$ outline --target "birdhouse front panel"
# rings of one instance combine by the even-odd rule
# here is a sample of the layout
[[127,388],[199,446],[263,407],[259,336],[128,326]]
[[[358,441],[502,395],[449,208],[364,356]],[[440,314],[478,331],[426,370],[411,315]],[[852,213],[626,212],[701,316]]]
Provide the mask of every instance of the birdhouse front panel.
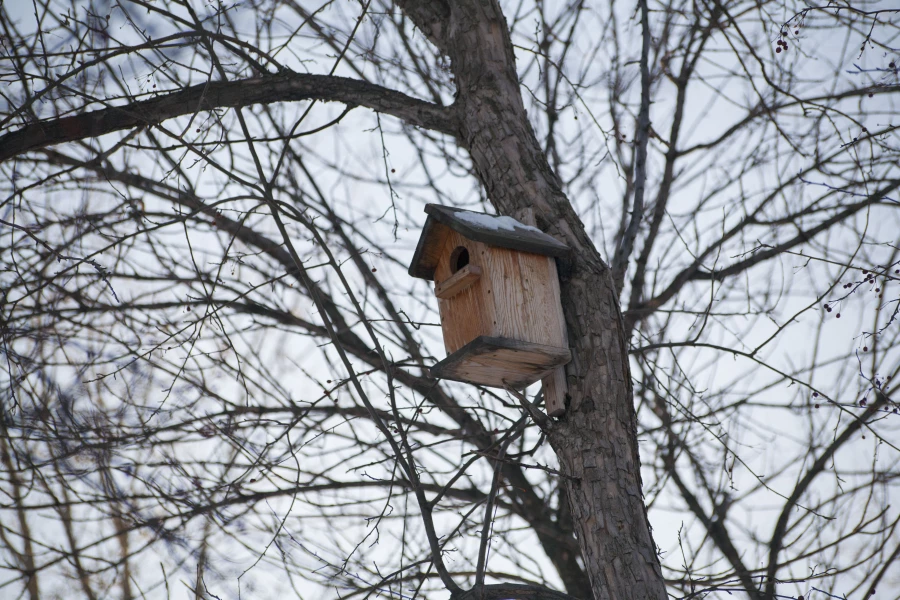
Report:
[[434,280],[445,346],[449,356],[432,367],[431,371],[434,376],[490,386],[521,388],[540,380],[571,359],[567,344],[555,258],[567,254],[567,247],[533,226],[528,226],[508,217],[499,217],[429,204],[425,210],[429,214],[409,271],[412,276]]
[[[486,277],[484,267],[487,245],[467,239],[451,229],[441,250],[434,274],[435,294],[437,298],[446,353],[451,354],[478,337],[493,334],[493,324],[496,320],[493,308],[493,292],[490,280]],[[467,277],[470,281],[461,283],[464,289],[454,289],[453,282]]]
[[[561,309],[558,277],[554,259],[543,255],[497,247],[471,240],[454,231],[449,231],[434,273],[435,291],[438,300],[445,346],[448,354],[455,352],[479,336],[499,337],[559,347],[566,347],[565,325]],[[468,279],[472,280],[464,288],[458,291],[454,289],[455,280]]]

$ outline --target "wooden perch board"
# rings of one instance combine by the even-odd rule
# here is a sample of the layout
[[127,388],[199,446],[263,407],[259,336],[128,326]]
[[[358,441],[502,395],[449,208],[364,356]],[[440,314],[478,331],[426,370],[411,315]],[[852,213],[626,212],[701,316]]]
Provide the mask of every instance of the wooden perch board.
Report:
[[479,279],[482,273],[482,269],[479,266],[470,264],[464,267],[442,282],[435,287],[435,296],[441,299],[448,299],[456,295],[469,287]]
[[565,364],[571,360],[571,354],[568,349],[521,341],[513,339],[482,336],[472,341],[432,367],[431,374],[436,377],[494,387],[509,387],[521,389],[547,376],[558,366]]

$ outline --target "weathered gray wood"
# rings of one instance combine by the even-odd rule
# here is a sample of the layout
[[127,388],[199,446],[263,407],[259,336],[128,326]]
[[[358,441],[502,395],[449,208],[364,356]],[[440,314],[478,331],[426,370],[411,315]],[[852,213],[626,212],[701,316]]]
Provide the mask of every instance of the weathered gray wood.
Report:
[[[542,380],[542,388],[545,406],[548,415],[552,417],[560,417],[564,415],[566,410],[566,398],[568,391],[567,378],[565,368],[561,366],[556,368],[553,372]],[[548,282],[551,294],[560,297],[559,278],[555,261],[550,258]],[[554,315],[559,321],[559,328],[562,333],[561,345],[568,348],[568,336],[561,304],[557,303],[554,307]],[[529,207],[527,211],[532,214],[530,219],[534,219],[533,213]]]
[[528,227],[524,224],[513,229],[493,228],[464,220],[459,216],[464,213],[491,216],[486,214],[433,204],[427,204],[424,210],[429,216],[421,234],[408,271],[411,276],[430,280],[434,279],[434,272],[440,259],[439,250],[444,244],[446,230],[455,231],[467,239],[496,247],[553,257],[566,257],[570,252],[568,246],[543,232]]
[[469,239],[499,247],[556,257],[566,256],[570,250],[568,246],[551,236],[521,223],[521,227],[513,230],[501,229],[495,229],[467,221],[460,218],[463,213],[487,214],[434,204],[428,204],[425,208],[426,213],[440,223],[449,227]]
[[470,264],[461,269],[449,278],[436,285],[435,290],[435,296],[441,299],[449,299],[466,289],[476,282],[482,276],[482,270],[479,266]]
[[430,368],[432,376],[444,379],[448,379],[492,387],[511,387],[515,389],[523,388],[541,379],[558,366],[571,360],[571,354],[568,349],[549,346],[505,338],[480,336]]
[[408,272],[413,277],[429,280],[433,280],[436,267],[441,257],[441,253],[444,248],[446,238],[452,232],[449,228],[429,218],[426,222],[420,235]]
[[566,377],[564,365],[556,368],[548,375],[541,380],[545,407],[547,414],[552,417],[561,417],[566,413],[565,401],[567,390]]

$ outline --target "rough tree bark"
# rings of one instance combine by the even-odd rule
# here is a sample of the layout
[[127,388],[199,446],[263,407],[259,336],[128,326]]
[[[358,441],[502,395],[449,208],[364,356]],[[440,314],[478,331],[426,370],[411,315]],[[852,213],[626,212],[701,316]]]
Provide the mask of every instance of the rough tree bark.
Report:
[[539,227],[567,243],[574,250],[571,262],[562,269],[561,289],[573,360],[566,368],[570,399],[566,416],[554,424],[549,438],[563,468],[574,523],[594,599],[666,599],[665,587],[642,496],[635,413],[627,353],[627,339],[611,273],[593,245],[541,149],[530,124],[522,100],[508,28],[498,3],[473,1],[448,4],[405,1],[399,3],[416,24],[450,58],[458,89],[456,105],[460,126],[459,141],[468,151],[489,198],[501,214],[515,215],[528,206],[533,209]]

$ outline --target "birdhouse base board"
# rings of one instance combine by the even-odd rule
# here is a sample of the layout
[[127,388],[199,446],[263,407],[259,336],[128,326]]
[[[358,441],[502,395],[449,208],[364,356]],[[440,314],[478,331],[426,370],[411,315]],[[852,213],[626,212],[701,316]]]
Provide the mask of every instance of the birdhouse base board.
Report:
[[436,364],[430,369],[433,377],[492,387],[510,387],[516,389],[521,389],[542,379],[557,367],[568,363],[571,359],[571,352],[566,348],[555,347],[506,338],[480,336]]

